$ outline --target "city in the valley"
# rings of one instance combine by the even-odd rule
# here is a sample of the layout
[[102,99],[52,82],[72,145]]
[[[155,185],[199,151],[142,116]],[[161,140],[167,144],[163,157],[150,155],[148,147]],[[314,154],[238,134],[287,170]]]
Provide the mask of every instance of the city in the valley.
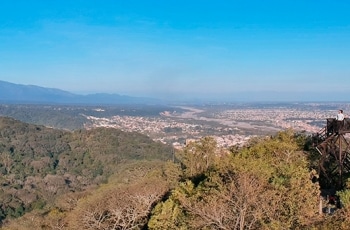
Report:
[[156,116],[120,115],[120,114],[105,116],[102,115],[109,108],[94,108],[95,112],[100,112],[101,115],[93,115],[83,114],[89,122],[85,123],[85,128],[90,129],[96,127],[111,127],[123,130],[129,132],[140,132],[150,137],[154,140],[173,145],[174,147],[179,148],[183,147],[188,141],[195,140],[205,136],[211,136],[215,138],[219,146],[224,147],[243,144],[253,137],[267,135],[271,135],[281,130],[290,129],[308,134],[316,133],[326,125],[326,119],[335,117],[339,109],[343,109],[347,118],[350,114],[350,105],[346,103],[252,103],[248,104],[197,105],[173,106],[160,112]]

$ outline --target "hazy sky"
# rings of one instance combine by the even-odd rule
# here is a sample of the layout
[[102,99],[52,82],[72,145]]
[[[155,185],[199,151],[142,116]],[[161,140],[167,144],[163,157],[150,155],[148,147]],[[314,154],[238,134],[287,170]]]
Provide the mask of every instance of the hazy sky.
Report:
[[289,92],[290,97],[306,92],[312,97],[318,93],[343,94],[350,95],[350,2],[313,0],[268,1],[190,0],[157,0],[95,0],[0,0],[0,80],[23,84],[29,84],[61,89],[80,94],[102,92],[142,96],[163,97],[167,96],[186,97],[225,97],[245,91],[264,91]]

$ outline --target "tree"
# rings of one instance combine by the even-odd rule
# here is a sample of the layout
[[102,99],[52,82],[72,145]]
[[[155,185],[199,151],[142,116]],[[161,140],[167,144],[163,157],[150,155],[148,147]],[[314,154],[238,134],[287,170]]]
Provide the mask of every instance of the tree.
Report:
[[168,188],[166,182],[160,178],[145,178],[141,181],[139,181],[132,184],[103,188],[94,194],[79,202],[77,207],[70,215],[68,225],[70,229],[140,229],[146,225],[151,211],[154,206],[166,192]]
[[148,223],[148,229],[153,230],[163,229],[172,230],[186,230],[189,228],[186,224],[186,217],[183,209],[180,205],[178,201],[176,201],[172,196],[167,199],[167,200],[163,202],[159,202],[156,206],[152,211],[151,217]]
[[217,147],[217,143],[213,137],[204,137],[198,141],[189,143],[184,149],[183,151],[178,152],[178,157],[184,166],[185,168],[185,175],[189,177],[193,177],[202,174],[211,167],[215,163],[214,159],[216,154]]
[[[310,180],[310,171],[305,153],[301,151],[299,139],[292,131],[278,133],[275,137],[263,139],[230,154],[217,157],[207,168],[203,157],[194,158],[193,156],[204,156],[200,154],[189,154],[203,152],[197,145],[192,145],[190,149],[185,150],[188,154],[183,157],[188,175],[195,175],[199,173],[205,176],[193,180],[192,176],[173,190],[168,200],[157,206],[150,221],[150,226],[172,226],[171,229],[185,225],[188,229],[292,229],[308,227],[318,219],[318,207],[319,187]],[[195,167],[198,160],[201,167]],[[177,224],[181,220],[182,225]],[[216,152],[210,149],[211,153]]]
[[13,168],[13,162],[14,162],[9,153],[5,152],[4,152],[0,154],[0,162],[3,166],[5,169],[6,174],[9,174],[11,171],[12,166]]

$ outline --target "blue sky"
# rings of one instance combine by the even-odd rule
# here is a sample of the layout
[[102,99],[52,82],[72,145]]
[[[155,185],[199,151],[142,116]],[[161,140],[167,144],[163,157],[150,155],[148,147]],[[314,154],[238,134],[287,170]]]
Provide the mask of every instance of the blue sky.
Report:
[[346,1],[299,0],[281,1],[231,1],[215,0],[187,1],[179,0],[175,1],[91,0],[15,0],[0,0],[0,80],[23,84],[28,84],[61,89],[80,94],[103,92],[137,96],[145,96],[169,98],[229,98],[233,95],[259,92],[256,96],[269,92],[286,93],[285,99],[297,99],[301,96],[316,99],[319,94],[340,95],[350,95],[350,2]]

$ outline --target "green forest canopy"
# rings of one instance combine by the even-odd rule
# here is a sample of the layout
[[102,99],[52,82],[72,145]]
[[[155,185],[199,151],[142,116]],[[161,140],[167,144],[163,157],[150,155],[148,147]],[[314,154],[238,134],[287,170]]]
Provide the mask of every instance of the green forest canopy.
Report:
[[271,137],[255,139],[242,148],[220,149],[213,138],[205,137],[176,152],[176,162],[170,161],[172,151],[170,147],[152,141],[145,136],[134,133],[125,133],[118,130],[101,128],[93,130],[83,130],[68,132],[50,129],[40,126],[30,125],[3,117],[0,121],[0,132],[2,187],[1,193],[3,229],[163,229],[347,229],[350,223],[350,194],[347,188],[338,193],[344,206],[332,215],[319,214],[320,194],[319,182],[310,180],[314,174],[311,149],[305,148],[308,143],[307,138],[288,129]]

